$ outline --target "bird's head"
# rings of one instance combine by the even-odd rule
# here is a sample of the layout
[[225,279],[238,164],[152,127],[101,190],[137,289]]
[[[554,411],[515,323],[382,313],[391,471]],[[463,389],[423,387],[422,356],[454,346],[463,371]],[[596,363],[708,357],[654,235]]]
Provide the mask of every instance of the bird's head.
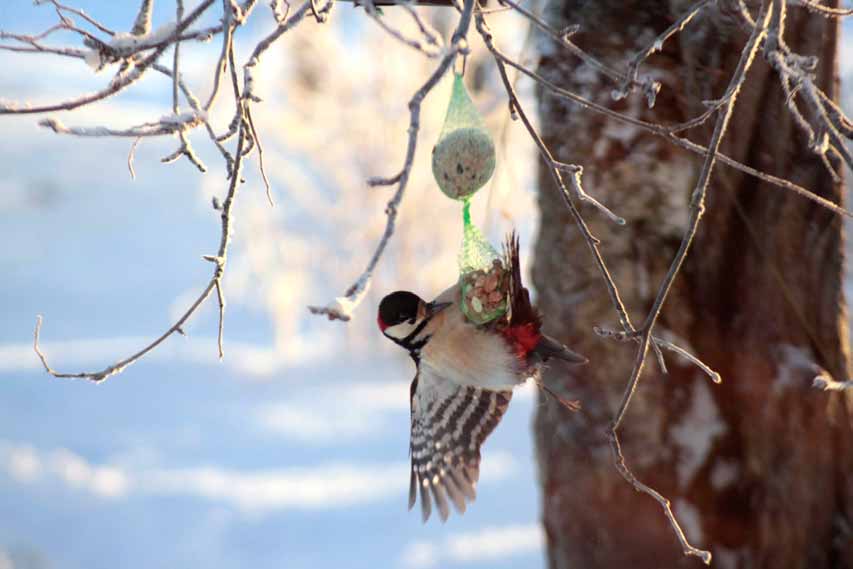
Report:
[[396,291],[384,297],[380,303],[377,318],[378,325],[383,334],[393,341],[411,350],[424,340],[421,336],[427,322],[438,312],[447,307],[450,303],[428,303],[412,292],[406,291]]

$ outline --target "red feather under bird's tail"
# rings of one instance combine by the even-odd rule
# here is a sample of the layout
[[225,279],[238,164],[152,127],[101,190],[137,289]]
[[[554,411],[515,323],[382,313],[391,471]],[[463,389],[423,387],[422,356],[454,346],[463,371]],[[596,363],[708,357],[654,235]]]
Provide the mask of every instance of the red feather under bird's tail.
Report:
[[542,321],[541,316],[530,302],[529,292],[524,286],[522,282],[519,249],[519,242],[517,234],[513,231],[507,238],[505,245],[505,256],[510,279],[509,283],[510,317],[507,327],[503,330],[503,334],[513,347],[519,359],[526,360],[528,355],[536,348],[542,338],[540,331]]
[[509,292],[511,311],[508,325],[503,331],[503,335],[510,342],[518,358],[527,361],[531,354],[542,361],[546,361],[551,358],[557,358],[572,364],[582,364],[587,362],[585,357],[572,351],[557,341],[541,333],[542,319],[541,315],[531,304],[528,290],[523,286],[519,254],[519,241],[516,233],[512,231],[507,238],[505,246],[505,254],[510,280]]

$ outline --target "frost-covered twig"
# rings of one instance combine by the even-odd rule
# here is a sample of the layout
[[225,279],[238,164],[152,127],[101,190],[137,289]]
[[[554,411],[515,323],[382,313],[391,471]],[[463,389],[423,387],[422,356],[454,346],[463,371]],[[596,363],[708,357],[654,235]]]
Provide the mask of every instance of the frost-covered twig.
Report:
[[439,32],[435,29],[421,17],[417,10],[408,4],[401,4],[400,7],[409,14],[409,15],[418,27],[419,30],[426,40],[428,44],[432,45],[439,49],[443,48],[443,41]]
[[[783,0],[773,0],[772,4],[770,29],[765,48],[765,57],[776,72],[786,96],[787,107],[797,125],[808,137],[812,151],[819,156],[831,176],[838,182],[840,178],[832,166],[827,156],[827,152],[831,151],[842,158],[852,172],[853,170],[853,157],[844,138],[853,138],[853,133],[847,128],[851,122],[844,114],[817,86],[814,81],[814,71],[818,62],[816,58],[803,56],[793,53],[784,41],[786,22],[787,3]],[[813,124],[808,121],[797,106],[797,98],[799,94],[810,108]]]
[[[428,33],[422,24],[420,30],[426,39],[426,43],[419,40],[407,37],[399,30],[389,25],[383,16],[379,14],[372,0],[364,0],[363,5],[368,16],[373,20],[385,31],[400,42],[422,53],[427,57],[432,58],[438,58],[441,54],[441,45],[436,40],[436,35]],[[411,13],[415,15],[416,22],[423,24],[412,9]]]
[[615,214],[609,209],[584,191],[581,180],[583,171],[583,167],[579,165],[561,163],[556,161],[552,161],[552,166],[569,174],[570,184],[575,196],[582,202],[592,205],[612,221],[620,225],[626,225],[625,219]]
[[[721,375],[697,357],[679,346],[673,343],[656,336],[652,335],[652,348],[656,350],[658,359],[662,357],[659,351],[661,347],[671,351],[683,357],[693,364],[706,374],[713,382],[718,384],[722,382]],[[630,334],[623,331],[612,330],[596,326],[593,330],[598,336],[624,342],[629,340],[640,341],[640,335],[636,333]]]
[[799,4],[815,12],[828,17],[844,17],[853,15],[853,9],[837,8],[825,6],[814,0],[797,0]]
[[148,137],[166,135],[189,129],[201,124],[206,118],[191,111],[180,115],[172,115],[164,116],[160,120],[124,129],[115,129],[100,126],[94,127],[69,127],[63,124],[58,118],[47,118],[40,121],[39,126],[49,128],[58,134],[65,134],[84,137]]
[[82,10],[62,4],[56,0],[36,0],[34,4],[44,4],[48,3],[54,6],[61,19],[65,19],[61,12],[66,12],[77,15],[102,32],[112,36],[115,32],[87,14]]
[[[623,114],[584,98],[571,91],[562,88],[512,59],[498,53],[497,57],[508,66],[515,68],[541,85],[555,96],[568,100],[581,106],[623,123],[633,125],[666,139],[673,144],[691,152],[705,156],[708,154],[708,148],[672,133],[669,126],[652,123]],[[722,153],[718,152],[714,155],[723,163],[735,169],[771,184],[794,192],[837,214],[853,218],[853,212],[842,207],[816,194],[805,188],[787,180],[765,173],[735,160]]]
[[[646,47],[638,52],[629,63],[627,73],[628,81],[614,94],[617,99],[624,98],[632,90],[632,86],[637,83],[639,69],[645,60],[653,54],[662,50],[665,42],[674,35],[682,31],[687,24],[703,9],[710,4],[714,4],[718,0],[701,0],[649,43]],[[660,88],[660,83],[655,82],[645,88],[645,94],[649,108],[654,106],[656,95]]]
[[[33,106],[28,104],[0,103],[0,115],[9,114],[30,114],[52,112],[63,110],[72,110],[107,98],[123,90],[137,81],[143,74],[165,51],[169,44],[163,44],[146,57],[128,72],[118,76],[105,88],[97,92],[57,103],[38,106]],[[174,30],[174,34],[179,34],[190,25],[212,4],[214,0],[203,0]]]
[[651,88],[655,82],[650,79],[639,81],[635,73],[633,78],[621,72],[606,65],[599,60],[576,45],[570,38],[578,30],[573,28],[559,31],[550,26],[538,16],[512,0],[501,0],[501,4],[505,4],[513,10],[528,19],[536,26],[550,36],[559,44],[592,68],[597,70],[616,84],[622,86],[626,85],[631,89],[635,87],[645,90]]
[[813,380],[812,384],[815,388],[826,391],[836,391],[853,390],[853,380],[839,381],[835,381],[830,377],[822,375],[818,375]]
[[309,306],[310,313],[327,316],[331,320],[349,321],[353,311],[364,298],[371,282],[373,272],[394,232],[398,209],[404,195],[414,161],[420,125],[420,108],[424,99],[451,67],[456,57],[467,49],[466,37],[469,29],[475,0],[465,0],[460,18],[451,40],[451,44],[434,71],[423,85],[418,89],[410,100],[408,106],[410,114],[407,149],[403,167],[399,175],[393,176],[397,181],[398,186],[385,211],[387,217],[385,230],[364,272],[342,296],[324,306]]

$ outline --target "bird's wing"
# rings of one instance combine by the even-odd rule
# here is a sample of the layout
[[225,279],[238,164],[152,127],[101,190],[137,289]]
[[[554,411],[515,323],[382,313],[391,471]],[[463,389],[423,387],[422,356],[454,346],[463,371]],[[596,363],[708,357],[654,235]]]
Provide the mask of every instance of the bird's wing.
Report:
[[413,508],[419,492],[424,522],[429,518],[434,500],[442,521],[446,520],[449,514],[448,497],[460,514],[465,512],[466,502],[475,500],[475,489],[479,476],[480,448],[506,411],[512,395],[512,391],[495,391],[460,385],[437,374],[432,367],[422,366],[411,385],[411,474],[409,500],[409,508]]

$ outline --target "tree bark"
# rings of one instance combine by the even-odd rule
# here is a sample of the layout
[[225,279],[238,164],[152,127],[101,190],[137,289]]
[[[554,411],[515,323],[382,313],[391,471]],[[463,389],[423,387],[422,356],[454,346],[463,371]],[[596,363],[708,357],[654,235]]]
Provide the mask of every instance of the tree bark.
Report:
[[[849,378],[848,324],[843,292],[843,220],[815,203],[717,163],[699,233],[668,299],[655,332],[694,353],[723,376],[720,386],[679,356],[666,354],[669,373],[664,376],[651,353],[620,434],[627,463],[639,479],[666,495],[692,544],[713,552],[715,568],[853,568],[853,393],[824,393],[810,386],[821,369],[837,380]],[[556,569],[699,567],[699,559],[685,557],[658,503],[634,490],[616,471],[606,434],[628,379],[636,344],[597,338],[593,326],[618,327],[618,320],[587,248],[544,167],[539,172],[541,223],[532,275],[551,333],[591,359],[587,366],[569,371],[555,364],[544,379],[562,393],[581,400],[584,410],[572,415],[543,396],[535,421],[549,566]],[[585,189],[629,222],[620,228],[587,206],[582,208],[635,322],[642,323],[685,230],[689,200],[702,160],[642,130],[626,126],[539,92],[542,137],[558,160],[584,165]],[[705,10],[641,69],[664,83],[653,110],[638,94],[614,103],[612,83],[541,37],[540,72],[552,81],[616,110],[657,122],[680,122],[703,112],[703,102],[723,95],[750,31],[722,2]],[[842,184],[834,181],[791,118],[776,75],[760,56],[747,79],[720,151],[755,168],[791,180],[837,203],[842,201]],[[617,69],[694,4],[693,0],[554,0],[546,10],[549,23],[559,29],[575,23],[581,28],[572,40]],[[795,53],[818,56],[817,83],[836,99],[838,22],[792,6],[788,12],[786,40]],[[684,134],[707,145],[714,120]]]

